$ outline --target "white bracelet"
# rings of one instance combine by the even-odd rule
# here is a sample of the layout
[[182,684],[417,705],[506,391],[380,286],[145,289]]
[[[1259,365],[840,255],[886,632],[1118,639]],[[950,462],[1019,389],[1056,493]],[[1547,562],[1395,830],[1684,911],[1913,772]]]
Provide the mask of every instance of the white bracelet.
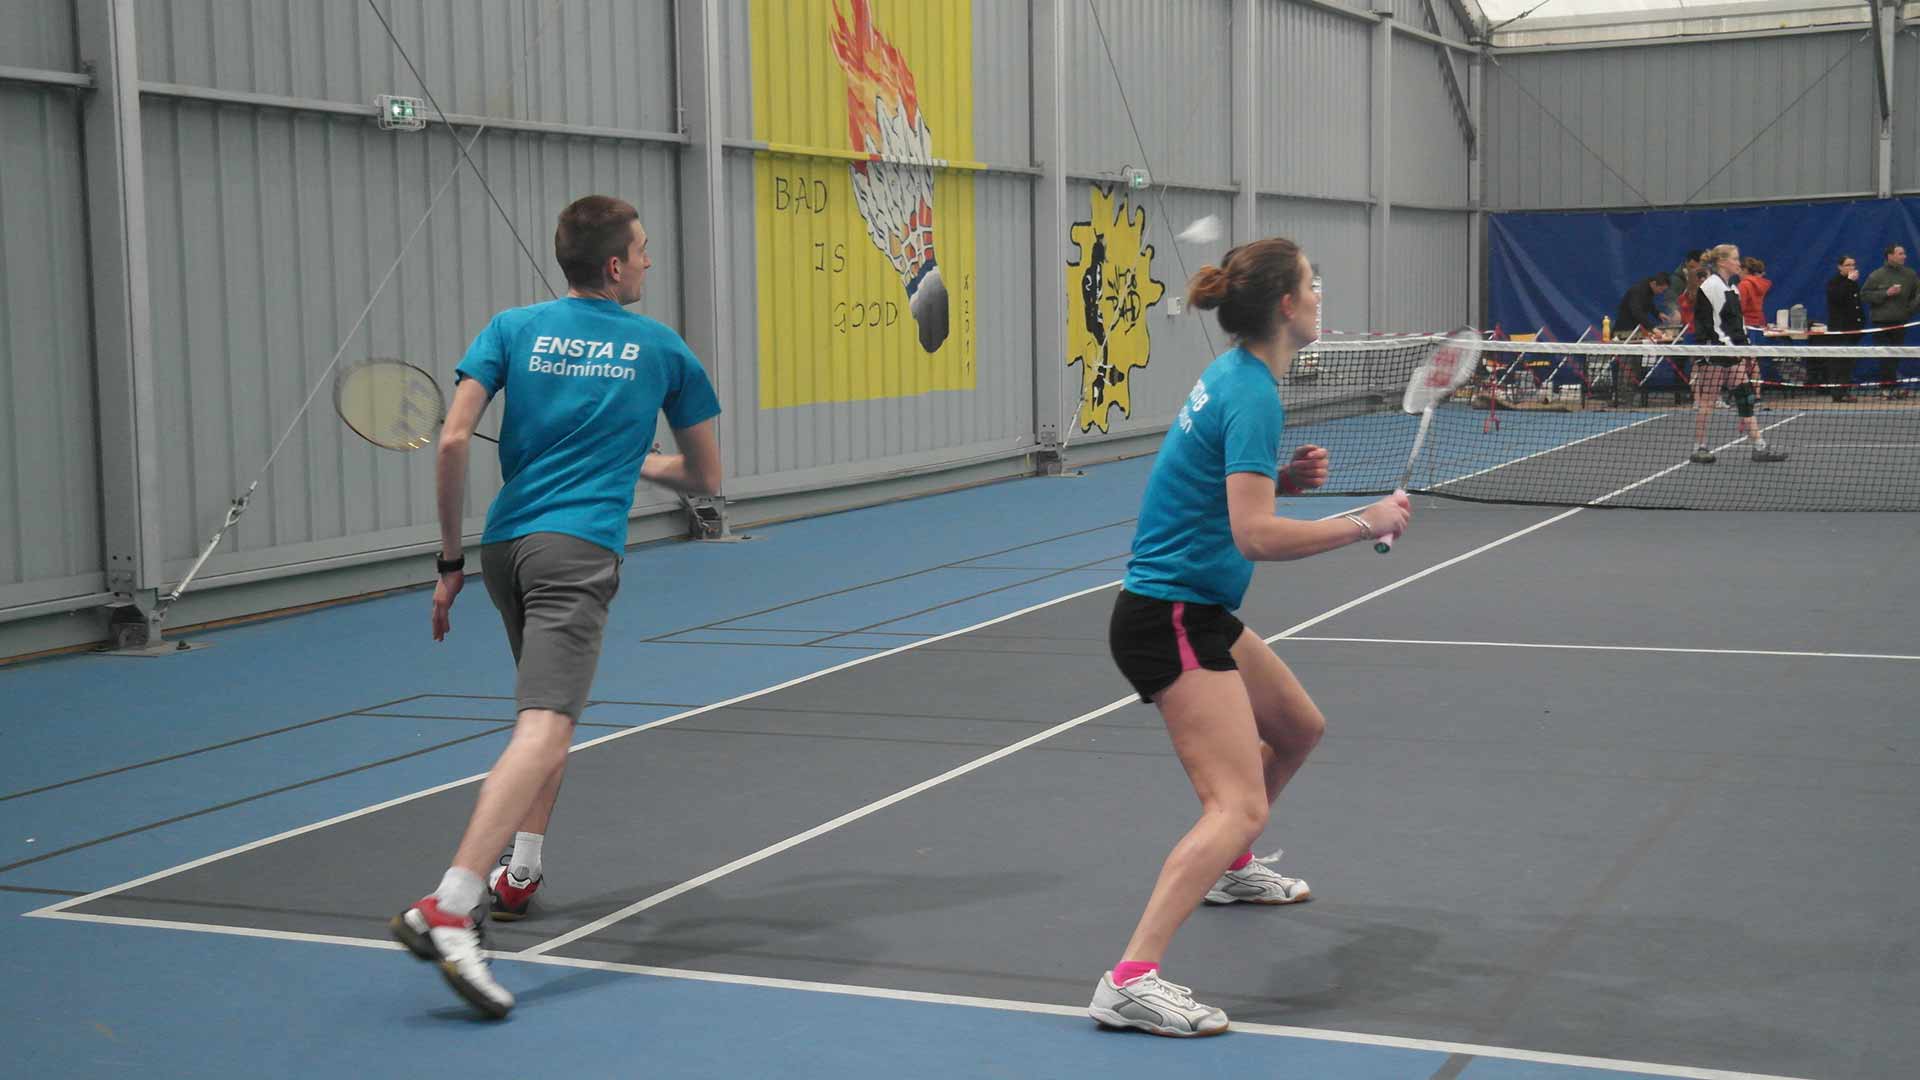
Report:
[[1361,539],[1370,539],[1374,534],[1369,524],[1357,514],[1349,512],[1340,515],[1358,526],[1361,532]]

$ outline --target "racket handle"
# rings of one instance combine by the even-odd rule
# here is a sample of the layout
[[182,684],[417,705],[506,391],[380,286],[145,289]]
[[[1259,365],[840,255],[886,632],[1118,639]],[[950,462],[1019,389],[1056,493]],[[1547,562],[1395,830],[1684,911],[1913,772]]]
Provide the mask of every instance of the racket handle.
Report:
[[[1379,554],[1387,554],[1391,552],[1394,543],[1398,535],[1398,531],[1386,533],[1376,538],[1373,545],[1375,552]],[[1403,484],[1396,488],[1395,494],[1404,496],[1406,492]]]

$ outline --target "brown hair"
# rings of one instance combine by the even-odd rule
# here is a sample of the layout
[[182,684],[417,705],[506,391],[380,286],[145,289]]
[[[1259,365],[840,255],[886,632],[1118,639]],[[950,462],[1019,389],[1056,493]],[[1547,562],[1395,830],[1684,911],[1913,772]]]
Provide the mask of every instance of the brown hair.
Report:
[[1288,238],[1272,237],[1230,249],[1219,266],[1207,264],[1194,274],[1188,285],[1188,302],[1201,310],[1218,310],[1218,319],[1222,328],[1239,341],[1260,342],[1273,337],[1278,306],[1283,297],[1296,294],[1301,281],[1300,247]]
[[1764,262],[1756,257],[1748,256],[1741,261],[1744,272],[1750,275],[1764,274],[1765,268]]
[[630,224],[638,219],[637,210],[628,202],[611,196],[591,195],[575,200],[560,213],[554,239],[555,256],[570,286],[578,288],[598,288],[605,285],[605,267],[608,259],[624,256],[632,239]]

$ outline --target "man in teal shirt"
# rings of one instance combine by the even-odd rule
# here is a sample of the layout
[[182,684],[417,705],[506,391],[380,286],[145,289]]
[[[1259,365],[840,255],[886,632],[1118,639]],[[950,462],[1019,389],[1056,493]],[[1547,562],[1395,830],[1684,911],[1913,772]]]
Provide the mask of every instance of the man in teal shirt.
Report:
[[[438,444],[437,486],[442,545],[431,623],[436,642],[450,630],[450,611],[464,584],[462,522],[470,438],[480,416],[496,392],[508,392],[499,445],[503,486],[490,507],[481,550],[484,583],[503,619],[516,662],[516,726],[510,742],[482,785],[464,837],[438,889],[391,920],[392,934],[419,957],[435,962],[456,992],[490,1017],[507,1016],[515,1001],[489,970],[478,934],[486,896],[495,918],[521,918],[540,881],[540,847],[562,780],[575,722],[586,703],[619,570],[636,483],[641,478],[689,493],[716,493],[722,476],[714,420],[721,410],[707,375],[679,335],[662,323],[624,309],[639,300],[648,267],[647,237],[631,204],[605,196],[587,196],[562,211],[555,234],[555,255],[570,285],[565,298],[499,313],[482,330],[457,370],[455,395]],[[658,417],[664,412],[683,454],[651,454]],[[510,838],[514,849],[488,880],[482,879]]]

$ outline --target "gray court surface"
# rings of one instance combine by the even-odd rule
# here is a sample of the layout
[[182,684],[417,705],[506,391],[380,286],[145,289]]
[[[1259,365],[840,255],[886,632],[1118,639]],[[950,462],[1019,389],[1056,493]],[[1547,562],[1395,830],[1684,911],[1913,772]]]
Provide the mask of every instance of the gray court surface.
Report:
[[[1177,937],[1166,972],[1240,1020],[1793,1076],[1906,1078],[1919,1058],[1920,936],[1911,914],[1920,886],[1914,660],[1790,653],[1911,654],[1917,546],[1904,515],[1688,514],[1591,510],[1577,514],[1309,625],[1276,645],[1330,718],[1329,736],[1282,798],[1260,852],[1284,846],[1283,870],[1309,879],[1316,899],[1290,908],[1201,908]],[[1154,710],[1134,702],[559,947],[557,955],[703,971],[1078,1005],[1123,946],[1167,849],[1191,823],[1196,805]],[[493,927],[495,949],[525,949],[1127,695],[1104,647],[1110,589],[584,750],[574,756],[547,850],[549,880],[530,921]],[[474,800],[466,785],[233,856],[87,904],[81,912],[374,938],[389,915],[432,887]],[[1423,501],[1417,533],[1392,554],[1262,569],[1241,616],[1272,636],[1424,569],[1563,512]]]

